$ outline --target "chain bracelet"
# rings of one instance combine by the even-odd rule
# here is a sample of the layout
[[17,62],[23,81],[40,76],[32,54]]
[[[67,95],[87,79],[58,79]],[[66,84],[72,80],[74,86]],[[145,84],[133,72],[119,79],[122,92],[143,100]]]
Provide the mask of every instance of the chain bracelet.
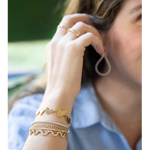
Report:
[[70,129],[70,126],[67,126],[63,124],[57,122],[45,121],[36,121],[32,123],[31,126],[36,123],[43,123],[54,124],[62,126],[68,129]]
[[57,126],[48,125],[42,124],[39,125],[35,124],[31,126],[33,128],[31,129],[36,128],[41,128],[42,127],[47,128],[58,129],[67,131],[69,130],[65,128],[61,128]]

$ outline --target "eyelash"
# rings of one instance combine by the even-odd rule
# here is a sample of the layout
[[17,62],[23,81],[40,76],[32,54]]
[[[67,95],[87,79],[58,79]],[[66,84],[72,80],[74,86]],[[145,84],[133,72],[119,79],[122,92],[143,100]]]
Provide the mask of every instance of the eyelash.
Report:
[[138,18],[138,20],[145,21],[145,14],[141,14]]

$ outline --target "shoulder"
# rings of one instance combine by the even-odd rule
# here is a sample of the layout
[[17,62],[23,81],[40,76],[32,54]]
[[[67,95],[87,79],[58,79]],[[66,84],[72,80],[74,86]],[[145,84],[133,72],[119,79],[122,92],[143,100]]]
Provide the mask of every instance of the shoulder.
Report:
[[33,95],[29,95],[19,99],[14,105],[9,114],[9,116],[15,114],[13,113],[17,114],[21,113],[22,114],[24,112],[29,112],[27,111],[37,109],[41,102],[43,97],[43,94],[31,94]]

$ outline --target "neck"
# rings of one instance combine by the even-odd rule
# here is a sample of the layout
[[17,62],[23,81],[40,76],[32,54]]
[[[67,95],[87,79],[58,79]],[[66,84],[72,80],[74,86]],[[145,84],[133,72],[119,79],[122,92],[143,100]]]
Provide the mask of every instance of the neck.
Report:
[[112,74],[106,75],[108,76],[98,78],[95,80],[93,82],[94,87],[100,102],[103,107],[108,114],[114,119],[119,121],[123,123],[133,123],[140,122],[141,120],[141,86],[138,85],[134,83],[132,83],[126,80],[122,77],[115,75],[111,73]]

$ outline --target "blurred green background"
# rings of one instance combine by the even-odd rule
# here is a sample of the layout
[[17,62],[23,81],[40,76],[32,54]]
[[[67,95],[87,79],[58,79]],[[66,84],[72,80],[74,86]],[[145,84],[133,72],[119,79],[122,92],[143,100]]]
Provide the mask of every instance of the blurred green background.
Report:
[[53,34],[54,34],[56,29],[56,25],[59,23],[62,16],[64,0],[12,0],[8,0],[8,40],[9,42],[14,41],[35,40],[52,38]]
[[60,22],[62,18],[65,7],[64,0],[20,0],[13,0],[15,1],[8,0],[8,100],[10,100],[11,96],[26,83],[32,78],[34,78],[39,75],[42,71],[42,67],[46,60],[46,48],[45,50],[46,45],[50,40],[53,36],[56,30],[57,26]]

